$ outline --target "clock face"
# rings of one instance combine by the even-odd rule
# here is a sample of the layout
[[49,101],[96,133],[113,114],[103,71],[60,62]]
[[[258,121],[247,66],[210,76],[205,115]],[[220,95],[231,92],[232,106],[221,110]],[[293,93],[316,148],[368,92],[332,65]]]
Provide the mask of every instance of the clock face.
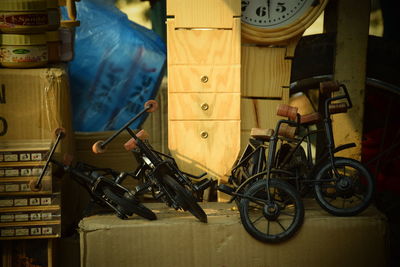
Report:
[[320,1],[310,0],[241,0],[242,15],[241,20],[245,23],[256,27],[267,28],[278,28],[283,26],[288,25],[294,22],[303,16],[312,6],[315,2],[317,3]]

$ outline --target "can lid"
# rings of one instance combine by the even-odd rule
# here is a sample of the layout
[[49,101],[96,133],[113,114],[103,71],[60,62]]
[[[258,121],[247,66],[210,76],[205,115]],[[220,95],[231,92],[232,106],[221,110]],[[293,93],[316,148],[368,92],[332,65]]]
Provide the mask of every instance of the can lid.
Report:
[[49,31],[47,32],[46,33],[47,41],[50,42],[56,42],[61,40],[59,31]]
[[3,45],[46,45],[47,42],[45,34],[3,34],[1,35],[0,36],[0,44]]
[[58,0],[47,0],[47,8],[59,8],[59,5]]
[[1,0],[0,3],[0,11],[31,11],[46,10],[47,8],[47,0]]

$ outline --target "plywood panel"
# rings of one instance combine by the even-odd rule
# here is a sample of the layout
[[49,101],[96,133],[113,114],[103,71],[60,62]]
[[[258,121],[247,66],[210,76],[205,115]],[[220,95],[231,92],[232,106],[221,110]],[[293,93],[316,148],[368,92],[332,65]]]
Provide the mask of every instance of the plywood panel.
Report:
[[278,105],[285,102],[281,100],[256,99],[241,98],[241,127],[242,131],[249,131],[253,128],[270,128],[274,129],[276,125],[277,121],[284,118],[276,115],[276,110]]
[[237,157],[240,147],[240,120],[234,121],[169,121],[169,146],[172,156],[177,160],[178,166],[183,170],[195,174],[199,174],[205,171],[212,177],[226,180],[225,174],[229,172]]
[[282,86],[289,86],[291,67],[290,59],[285,59],[286,48],[274,47],[252,46],[242,46],[241,57],[242,55],[242,64],[241,69],[242,77],[241,81],[242,85],[242,95],[248,97],[259,97],[282,98]]
[[176,22],[175,27],[185,27],[194,28],[198,27],[205,28],[232,28],[232,18],[241,14],[240,5],[240,1],[236,0],[167,0],[167,16],[174,16]]
[[168,111],[170,120],[240,120],[240,93],[169,93],[169,109]]
[[200,93],[211,92],[216,92],[220,93],[233,92],[240,93],[240,65],[228,65],[224,66],[212,65],[207,66],[189,65],[170,65],[168,72],[168,84],[169,92],[196,92]]
[[224,29],[175,29],[175,19],[167,19],[167,26],[168,64],[171,65],[183,64],[212,65],[240,64],[240,18],[235,18],[233,21],[233,28],[228,30]]

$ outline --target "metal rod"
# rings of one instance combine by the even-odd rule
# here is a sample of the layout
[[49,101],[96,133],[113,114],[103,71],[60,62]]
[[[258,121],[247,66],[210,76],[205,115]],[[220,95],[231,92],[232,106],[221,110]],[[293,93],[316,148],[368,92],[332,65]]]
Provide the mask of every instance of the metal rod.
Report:
[[44,166],[42,171],[39,177],[35,186],[35,188],[39,188],[40,185],[45,173],[46,173],[47,169],[53,155],[58,144],[62,137],[63,133],[61,131],[57,136],[55,143],[52,148],[46,162],[45,166]]
[[129,128],[130,125],[137,119],[151,108],[152,108],[152,105],[150,105],[144,109],[140,112],[134,117],[130,120],[116,132],[113,134],[99,145],[103,149],[105,148],[107,144],[108,144],[124,130]]

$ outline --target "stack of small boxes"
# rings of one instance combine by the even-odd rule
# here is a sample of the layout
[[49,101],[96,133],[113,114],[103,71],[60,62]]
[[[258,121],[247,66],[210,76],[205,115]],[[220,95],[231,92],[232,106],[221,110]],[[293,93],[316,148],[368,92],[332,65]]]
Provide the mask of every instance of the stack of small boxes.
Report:
[[[46,247],[43,252],[44,257],[34,266],[51,266],[52,241],[66,231],[65,229],[75,222],[76,204],[80,199],[79,193],[69,180],[62,182],[51,175],[55,171],[48,167],[40,185],[36,183],[42,171],[54,136],[53,129],[60,127],[66,128],[68,136],[57,151],[57,156],[73,152],[71,111],[66,63],[73,59],[74,28],[80,25],[76,19],[75,0],[0,0],[0,67],[0,104],[0,235],[2,259],[3,266],[22,266],[15,259],[27,258],[31,263],[34,256],[29,256],[25,248],[30,247]],[[70,20],[61,21],[60,6],[66,6]],[[67,206],[61,203],[66,198]],[[21,252],[21,255],[13,255]]]
[[40,186],[36,188],[38,177],[41,173],[45,163],[45,159],[50,144],[23,143],[19,144],[13,142],[7,146],[3,144],[0,149],[0,239],[52,238],[61,236],[61,218],[59,186],[53,182],[50,167],[46,172]]

